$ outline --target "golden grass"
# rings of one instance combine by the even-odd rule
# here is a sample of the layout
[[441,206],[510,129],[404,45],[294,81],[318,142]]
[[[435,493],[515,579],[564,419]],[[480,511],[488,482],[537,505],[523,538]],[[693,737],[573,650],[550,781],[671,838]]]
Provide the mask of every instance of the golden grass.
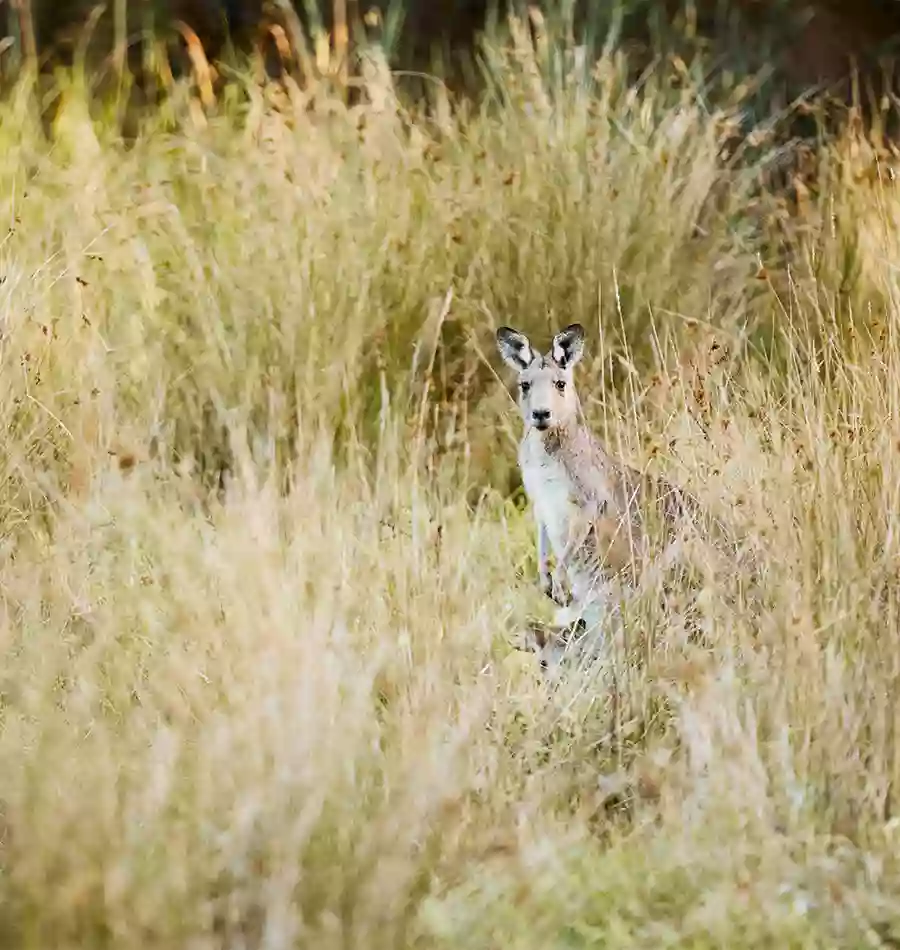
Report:
[[[0,463],[0,941],[14,947],[714,947],[891,946],[900,925],[897,854],[898,538],[900,322],[893,256],[898,234],[895,186],[834,173],[806,219],[787,225],[791,262],[765,259],[775,228],[752,207],[754,178],[717,161],[727,116],[708,115],[688,92],[674,99],[661,77],[628,91],[615,58],[603,62],[596,97],[577,86],[535,101],[533,72],[506,61],[502,105],[439,128],[388,109],[288,106],[280,112],[250,87],[246,109],[211,113],[203,130],[148,128],[127,150],[67,92],[52,149],[42,138],[24,89],[0,108],[0,417],[6,437]],[[493,368],[493,326],[508,321],[542,338],[572,319],[589,327],[590,356],[579,377],[589,415],[617,452],[681,481],[738,528],[760,553],[762,597],[752,608],[733,596],[736,578],[710,577],[701,596],[703,645],[640,604],[609,665],[549,688],[511,644],[526,615],[547,610],[536,588],[531,519],[514,500],[516,418]]]

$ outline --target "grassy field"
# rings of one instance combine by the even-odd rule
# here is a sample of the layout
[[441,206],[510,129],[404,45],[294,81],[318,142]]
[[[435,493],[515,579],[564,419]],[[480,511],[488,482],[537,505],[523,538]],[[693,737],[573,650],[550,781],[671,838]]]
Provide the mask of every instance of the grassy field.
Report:
[[[735,117],[671,87],[664,69],[629,91],[617,56],[601,62],[591,96],[579,82],[549,89],[520,50],[494,64],[503,92],[483,114],[409,119],[383,95],[382,107],[281,109],[249,86],[245,105],[223,103],[205,126],[150,124],[128,148],[87,115],[76,87],[68,89],[49,145],[23,88],[0,107],[0,799],[0,945],[19,948],[437,948],[892,947],[900,945],[898,784],[900,411],[900,198],[863,137],[825,144],[818,183],[795,214],[760,189],[761,170],[776,154],[725,162],[721,148]],[[757,550],[762,595],[746,607],[731,576],[708,577],[700,598],[703,643],[642,601],[606,666],[549,687],[514,641],[524,619],[549,612],[537,589],[532,530],[514,472],[518,420],[492,343],[495,326],[510,322],[542,340],[574,319],[588,328],[588,355],[577,375],[589,417],[618,454],[688,486]]]

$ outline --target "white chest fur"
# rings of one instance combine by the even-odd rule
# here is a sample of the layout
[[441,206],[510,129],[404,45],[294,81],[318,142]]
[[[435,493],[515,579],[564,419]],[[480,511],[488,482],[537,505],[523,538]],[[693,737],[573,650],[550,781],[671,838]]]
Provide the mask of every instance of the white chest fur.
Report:
[[558,559],[565,548],[569,534],[569,525],[578,508],[578,499],[574,496],[572,479],[563,464],[555,457],[547,453],[540,444],[526,439],[520,450],[520,462],[524,486],[537,518],[544,526],[554,554]]

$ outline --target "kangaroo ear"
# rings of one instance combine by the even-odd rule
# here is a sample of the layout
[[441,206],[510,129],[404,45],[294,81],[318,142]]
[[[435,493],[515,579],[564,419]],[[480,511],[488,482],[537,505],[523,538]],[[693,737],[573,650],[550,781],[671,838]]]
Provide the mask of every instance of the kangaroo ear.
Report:
[[584,329],[580,324],[576,323],[565,328],[554,336],[551,349],[551,356],[560,368],[567,368],[575,365],[581,358],[583,354],[585,333]]
[[521,372],[529,366],[536,356],[527,337],[520,332],[502,325],[496,332],[496,338],[499,351],[505,362],[516,370]]

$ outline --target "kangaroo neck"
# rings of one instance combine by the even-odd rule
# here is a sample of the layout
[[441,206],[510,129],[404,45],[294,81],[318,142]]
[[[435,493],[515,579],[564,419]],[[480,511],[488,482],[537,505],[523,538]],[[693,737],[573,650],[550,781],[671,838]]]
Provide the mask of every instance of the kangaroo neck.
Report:
[[533,429],[531,434],[534,439],[548,455],[554,456],[563,453],[575,445],[578,440],[581,424],[577,418],[573,418],[565,423],[555,426],[551,429],[542,433]]

